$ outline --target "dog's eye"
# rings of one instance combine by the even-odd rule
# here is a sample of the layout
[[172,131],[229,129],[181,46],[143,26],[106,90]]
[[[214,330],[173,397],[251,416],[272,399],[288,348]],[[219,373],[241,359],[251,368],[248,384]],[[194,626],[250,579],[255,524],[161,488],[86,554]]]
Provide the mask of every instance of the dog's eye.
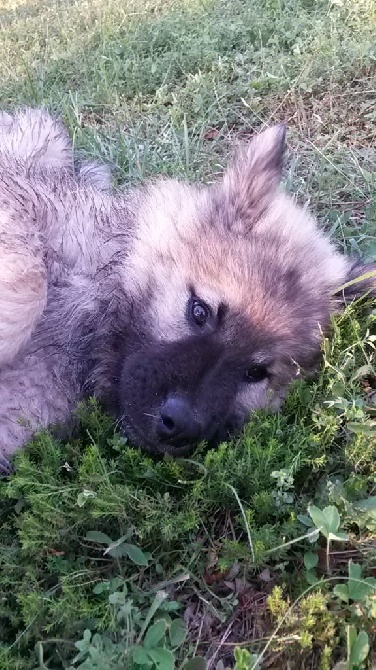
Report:
[[205,304],[200,301],[196,299],[192,299],[190,306],[190,316],[193,322],[199,327],[203,327],[207,321],[210,315],[210,310]]
[[253,383],[261,381],[265,379],[268,375],[267,368],[263,365],[254,365],[247,370],[245,374],[245,381],[248,383]]

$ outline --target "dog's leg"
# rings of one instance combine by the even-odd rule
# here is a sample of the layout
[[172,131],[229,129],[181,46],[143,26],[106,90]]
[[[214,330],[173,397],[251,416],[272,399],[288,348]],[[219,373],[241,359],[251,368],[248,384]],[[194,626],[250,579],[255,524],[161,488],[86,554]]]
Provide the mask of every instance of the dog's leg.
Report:
[[0,112],[0,366],[11,362],[22,347],[30,338],[36,323],[41,316],[46,303],[47,283],[43,248],[37,223],[36,206],[37,200],[28,178],[28,171],[37,167],[52,168],[73,169],[73,148],[68,134],[61,122],[52,118],[46,110],[35,110],[26,108],[11,115],[4,112]]
[[47,286],[45,265],[42,260],[29,248],[23,246],[9,245],[4,246],[0,238],[0,367],[11,362],[22,347],[30,338],[36,323],[41,316],[46,303]]
[[26,108],[12,115],[5,112],[0,112],[0,153],[6,154],[7,161],[12,160],[17,162],[18,169],[40,166],[44,168],[65,169],[75,176],[81,184],[93,186],[99,190],[109,190],[112,184],[110,167],[97,161],[85,160],[79,160],[74,164],[73,144],[66,129],[60,120],[51,116],[47,110]]
[[7,172],[1,173],[1,159],[0,161],[0,367],[11,362],[22,347],[30,338],[37,321],[41,316],[46,303],[47,291],[47,281],[43,242],[31,211],[33,206],[31,189],[24,191],[21,177],[15,186],[12,180],[7,179]]
[[73,171],[73,146],[68,134],[61,122],[53,118],[46,110],[25,108],[12,115],[0,112],[0,366],[10,363],[30,338],[36,324],[46,306],[47,282],[44,248],[41,232],[43,213],[43,196],[37,193],[32,185],[32,174],[36,168]]
[[18,171],[28,167],[61,168],[73,171],[73,147],[72,142],[66,129],[60,120],[53,118],[45,109],[36,109],[26,108],[11,115],[4,112],[0,112],[0,154],[6,156],[7,163],[11,160],[17,162]]

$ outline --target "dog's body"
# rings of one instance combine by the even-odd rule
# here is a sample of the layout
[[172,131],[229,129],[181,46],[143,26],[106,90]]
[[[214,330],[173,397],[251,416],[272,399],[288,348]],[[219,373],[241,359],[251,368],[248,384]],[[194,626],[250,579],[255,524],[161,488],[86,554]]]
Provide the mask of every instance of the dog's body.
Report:
[[[78,400],[93,393],[112,406],[120,425],[134,444],[159,452],[184,453],[185,446],[201,439],[222,439],[229,429],[238,428],[255,408],[278,407],[292,378],[301,370],[310,370],[317,360],[322,333],[340,302],[334,291],[364,270],[337,252],[328,239],[318,230],[314,220],[279,190],[284,137],[281,127],[271,128],[257,137],[215,186],[198,188],[168,179],[123,193],[112,194],[108,172],[103,166],[87,163],[75,168],[71,142],[63,126],[42,110],[25,110],[14,115],[0,114],[0,452],[8,457],[39,428],[67,422]],[[359,293],[369,288],[369,281],[355,287]]]

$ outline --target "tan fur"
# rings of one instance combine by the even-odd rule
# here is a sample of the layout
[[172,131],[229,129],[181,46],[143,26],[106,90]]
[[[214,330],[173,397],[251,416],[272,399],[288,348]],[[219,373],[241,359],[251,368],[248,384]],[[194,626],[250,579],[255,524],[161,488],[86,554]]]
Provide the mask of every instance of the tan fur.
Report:
[[14,234],[14,221],[6,211],[0,209],[0,331],[0,365],[8,363],[14,358],[21,348],[30,338],[38,319],[40,318],[46,305],[47,289],[46,269],[42,257],[42,246],[37,236],[32,235],[29,222],[24,222],[21,215],[17,222],[18,226],[17,235]]
[[282,251],[281,259],[287,270],[294,263],[300,267],[304,259],[303,281],[310,290],[325,290],[329,295],[343,282],[348,270],[348,259],[338,253],[333,243],[320,231],[311,215],[277,190],[263,218],[258,221],[253,230],[255,239],[248,239],[240,236],[226,240],[219,236],[216,228],[211,229],[203,225],[210,207],[210,191],[187,186],[175,181],[161,181],[150,189],[138,215],[137,237],[132,255],[133,271],[137,279],[137,290],[145,277],[145,284],[152,273],[157,285],[153,311],[157,318],[154,325],[156,336],[171,340],[182,337],[187,330],[183,309],[176,315],[175,304],[184,306],[188,285],[194,285],[199,295],[214,308],[224,299],[235,310],[247,315],[252,323],[268,324],[268,328],[277,330],[282,337],[288,336],[292,309],[289,303],[281,304],[278,296],[269,292],[266,301],[265,286],[255,269],[246,262],[258,249],[258,244],[263,249],[264,261],[268,264],[268,248],[263,246],[263,236],[272,230],[280,239]]

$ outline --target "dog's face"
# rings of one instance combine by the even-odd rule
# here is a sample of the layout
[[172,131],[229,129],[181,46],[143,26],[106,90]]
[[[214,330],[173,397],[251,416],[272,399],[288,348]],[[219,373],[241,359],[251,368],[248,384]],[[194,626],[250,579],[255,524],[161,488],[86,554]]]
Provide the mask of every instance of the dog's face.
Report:
[[316,362],[320,350],[321,332],[328,324],[332,290],[341,284],[346,274],[345,261],[318,231],[314,221],[279,190],[284,139],[284,130],[276,126],[259,135],[229,169],[220,184],[200,189],[172,181],[164,181],[149,187],[140,201],[137,235],[124,281],[133,295],[132,325],[135,345],[128,350],[124,360],[120,386],[120,413],[123,430],[135,444],[155,452],[184,454],[198,441],[218,442],[241,427],[254,409],[278,407],[291,380]]

